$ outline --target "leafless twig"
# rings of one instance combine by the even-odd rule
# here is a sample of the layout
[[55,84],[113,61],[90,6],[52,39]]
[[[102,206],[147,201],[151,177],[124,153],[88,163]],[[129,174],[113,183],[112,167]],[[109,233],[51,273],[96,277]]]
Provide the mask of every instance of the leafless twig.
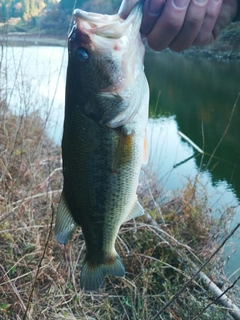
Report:
[[51,206],[52,212],[51,221],[49,230],[48,235],[41,258],[37,267],[37,271],[32,285],[28,299],[26,309],[23,318],[23,320],[27,319],[27,313],[29,309],[30,304],[34,290],[38,277],[40,270],[42,262],[45,256],[49,241],[50,241],[51,234],[53,226],[54,210],[53,205]]
[[240,223],[238,223],[232,231],[225,239],[222,243],[215,251],[199,269],[183,286],[168,302],[164,305],[161,309],[152,319],[152,320],[156,320],[162,313],[163,312],[171,305],[184,290],[188,287],[195,277],[197,277],[203,269],[211,260],[221,249],[225,244],[229,238],[231,238],[236,231],[240,226]]
[[239,309],[232,304],[231,300],[227,298],[225,294],[231,289],[233,288],[240,278],[240,276],[238,276],[236,280],[233,282],[231,286],[230,286],[218,296],[204,308],[202,310],[193,320],[195,320],[199,318],[211,305],[217,302],[219,302],[227,307],[230,313],[233,317],[234,319],[239,320],[240,320],[240,316]]
[[233,107],[232,110],[229,121],[226,127],[222,136],[217,145],[213,151],[211,156],[207,164],[206,168],[208,168],[212,159],[212,157],[213,159],[218,148],[222,142],[228,130],[232,120],[234,113],[235,110],[237,106],[239,98],[240,98],[240,92],[239,92]]

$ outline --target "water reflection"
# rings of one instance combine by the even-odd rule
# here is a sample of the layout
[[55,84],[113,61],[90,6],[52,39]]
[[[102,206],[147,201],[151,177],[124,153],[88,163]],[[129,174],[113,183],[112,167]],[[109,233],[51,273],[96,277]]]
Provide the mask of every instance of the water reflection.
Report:
[[[148,127],[148,134],[150,154],[147,170],[154,176],[154,181],[158,183],[164,190],[159,201],[166,202],[175,197],[179,189],[184,188],[189,180],[193,181],[197,177],[200,186],[206,191],[209,196],[208,202],[211,209],[211,213],[212,217],[219,219],[224,212],[225,208],[233,208],[235,213],[231,221],[227,221],[229,230],[233,229],[239,221],[240,213],[240,208],[238,199],[226,180],[222,180],[217,183],[212,183],[212,174],[207,170],[200,170],[196,160],[201,158],[201,154],[196,154],[191,146],[180,138],[178,134],[178,124],[173,116],[168,117],[161,117],[157,119],[150,119]],[[237,231],[226,244],[224,249],[225,259],[228,263],[225,267],[226,276],[232,281],[236,279],[240,274],[239,264],[240,256],[239,243],[240,231]]]
[[40,115],[47,126],[48,133],[57,143],[61,143],[62,131],[62,126],[64,113],[65,83],[67,63],[67,49],[62,47],[40,46],[31,46],[29,47],[4,47],[2,51],[2,60],[0,66],[0,87],[9,107],[14,113],[19,115],[23,114],[25,115],[37,111]]
[[[213,184],[219,184],[219,181],[227,181],[228,185],[233,187],[239,199],[240,197],[240,100],[236,105],[234,112],[233,109],[240,90],[240,66],[235,63],[206,61],[202,60],[189,60],[182,56],[174,54],[165,54],[147,53],[145,62],[146,72],[149,81],[151,92],[150,113],[150,117],[170,116],[174,115],[178,125],[179,129],[208,154],[212,154],[215,149],[221,140],[220,146],[216,150],[215,156],[209,164],[210,156],[204,156],[203,160],[199,157],[195,158],[196,165],[204,170],[208,164],[208,169],[211,174]],[[225,135],[223,135],[228,125],[229,127]],[[229,122],[233,111],[233,115],[230,125]]]
[[[240,88],[240,66],[236,64],[195,60],[190,60],[175,54],[156,54],[151,52],[146,54],[145,65],[151,91],[150,116],[156,118],[149,122],[150,163],[153,174],[157,176],[165,190],[175,190],[184,186],[187,178],[194,177],[201,170],[201,179],[211,197],[211,206],[239,205],[235,193],[240,199],[240,125],[240,101],[236,106],[232,120],[228,130],[209,165],[209,156],[204,156],[203,162],[201,156],[195,157],[180,165],[180,163],[194,154],[193,148],[176,133],[179,129],[196,144],[206,152],[211,154],[220,141],[227,126]],[[57,144],[61,144],[62,126],[64,111],[65,80],[67,61],[67,49],[59,47],[19,47],[11,48],[4,48],[4,55],[1,67],[0,80],[1,87],[6,89],[8,104],[12,111],[18,114],[26,113],[38,110],[48,124],[47,131]],[[231,262],[227,269],[228,275],[232,274],[238,267],[240,259],[240,249],[231,258]],[[232,225],[236,225],[240,215],[239,209],[233,220]],[[239,241],[236,237],[231,239],[235,245],[239,245]],[[233,250],[230,243],[229,250]],[[239,270],[235,275],[239,274]]]
[[[186,179],[194,177],[200,171],[201,183],[205,186],[208,193],[213,216],[218,217],[218,208],[223,209],[227,206],[235,208],[235,214],[230,224],[230,230],[239,222],[240,212],[239,200],[240,192],[240,101],[235,105],[236,100],[240,91],[240,66],[235,63],[206,61],[202,60],[190,60],[182,56],[174,54],[165,54],[147,53],[145,61],[145,66],[151,91],[150,114],[155,120],[150,121],[149,139],[152,150],[150,164],[166,190],[176,190],[186,183]],[[240,231],[237,231],[234,236],[228,241],[224,251],[226,257],[232,256],[225,269],[228,277],[233,281],[240,273],[239,264],[240,258],[239,241]],[[179,165],[182,161],[194,155],[195,150],[177,134],[178,129],[182,132],[207,153],[212,154],[217,147],[214,158],[210,159],[208,155],[194,157]]]
[[[213,184],[216,185],[225,180],[229,188],[233,189],[236,194],[240,199],[240,128],[239,124],[240,114],[240,100],[236,106],[231,123],[222,141],[221,139],[229,122],[235,101],[240,91],[240,66],[235,63],[205,61],[201,60],[189,60],[182,56],[174,54],[159,54],[147,52],[145,62],[145,67],[151,91],[150,112],[150,117],[174,117],[177,127],[195,143],[206,152],[211,154],[221,140],[221,143],[208,167]],[[30,112],[39,109],[43,119],[48,119],[48,131],[57,143],[61,143],[65,84],[67,60],[67,49],[59,47],[9,47],[5,49],[1,72],[1,88],[6,82],[7,101],[11,109],[18,114]],[[205,169],[209,162],[209,156],[205,156],[202,162],[201,157],[197,157],[193,160],[198,168]],[[178,136],[178,141],[171,139],[170,144],[174,150],[178,150],[181,140]],[[175,159],[176,155],[169,153],[168,158]],[[190,162],[180,168],[191,167]],[[185,141],[185,145],[190,147]]]

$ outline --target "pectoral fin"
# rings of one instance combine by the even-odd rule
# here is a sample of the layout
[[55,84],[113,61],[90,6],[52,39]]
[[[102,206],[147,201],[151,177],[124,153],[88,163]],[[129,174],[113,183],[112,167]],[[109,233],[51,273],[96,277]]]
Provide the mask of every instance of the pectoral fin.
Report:
[[73,233],[77,225],[76,224],[72,216],[68,205],[64,196],[64,193],[62,193],[60,201],[58,207],[56,215],[56,220],[54,232],[55,236],[56,239],[59,243],[64,244],[66,243]]
[[137,217],[144,215],[144,210],[140,203],[139,202],[137,198],[132,209],[127,217],[128,218],[124,221],[128,221]]
[[145,166],[148,162],[149,155],[148,152],[148,143],[147,136],[147,132],[145,133],[144,144],[143,159],[143,163]]
[[128,162],[131,158],[133,153],[133,147],[134,131],[126,126],[123,126],[120,131],[117,148],[116,151],[113,161],[112,168],[111,168],[113,172],[118,172],[118,169],[121,161],[122,165],[123,164]]

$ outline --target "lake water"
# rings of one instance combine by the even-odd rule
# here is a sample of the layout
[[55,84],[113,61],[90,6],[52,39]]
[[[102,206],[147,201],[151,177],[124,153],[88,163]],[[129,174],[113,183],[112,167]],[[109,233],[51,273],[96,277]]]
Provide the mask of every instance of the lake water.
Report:
[[[229,223],[229,229],[233,228],[240,220],[240,124],[240,101],[236,102],[240,88],[240,65],[229,62],[218,62],[190,59],[178,54],[147,52],[145,62],[145,67],[151,91],[150,114],[148,133],[150,156],[148,166],[156,178],[164,188],[165,193],[170,199],[174,192],[186,185],[187,179],[194,178],[198,173],[201,183],[208,192],[213,216],[218,217],[218,210],[228,206],[234,208],[235,215]],[[62,47],[36,47],[5,47],[2,56],[0,87],[7,87],[6,99],[12,111],[18,114],[28,113],[38,109],[43,119],[48,120],[47,131],[56,143],[60,144],[61,140],[64,111],[65,82],[67,63],[67,49]],[[232,280],[240,273],[240,230],[228,242],[225,248],[225,254],[228,255],[233,252],[226,267],[227,276]],[[204,156],[200,155],[195,148],[178,134],[178,129],[204,151]],[[211,160],[209,155],[214,154]]]

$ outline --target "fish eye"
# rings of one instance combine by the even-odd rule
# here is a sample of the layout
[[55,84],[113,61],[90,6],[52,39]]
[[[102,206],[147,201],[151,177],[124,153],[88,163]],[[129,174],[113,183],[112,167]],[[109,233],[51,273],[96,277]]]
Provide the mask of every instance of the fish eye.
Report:
[[80,47],[76,49],[75,53],[75,57],[76,57],[78,61],[83,62],[87,61],[89,57],[89,54],[87,49],[83,47]]

